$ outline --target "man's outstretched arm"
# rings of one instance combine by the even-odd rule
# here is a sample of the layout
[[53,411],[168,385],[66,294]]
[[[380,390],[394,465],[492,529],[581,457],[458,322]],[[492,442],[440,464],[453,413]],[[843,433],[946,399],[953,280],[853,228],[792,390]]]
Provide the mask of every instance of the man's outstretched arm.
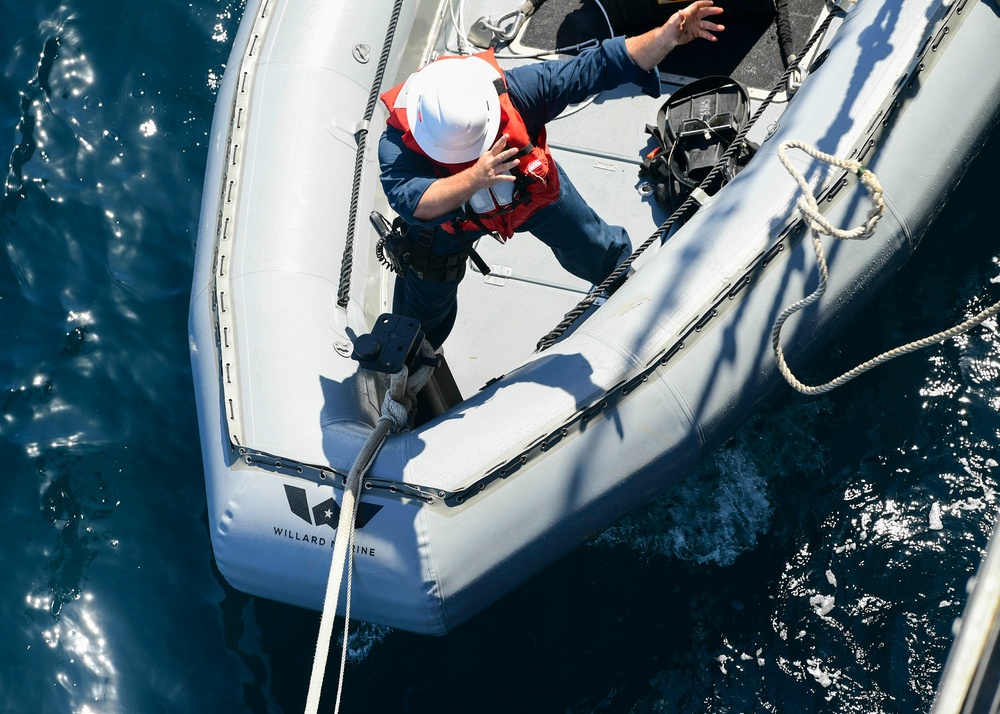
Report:
[[718,38],[712,33],[723,31],[725,27],[708,19],[723,12],[721,7],[714,6],[712,0],[698,0],[685,8],[675,13],[662,25],[641,35],[626,38],[626,48],[630,56],[637,66],[646,71],[653,70],[675,47],[699,38],[714,41]]

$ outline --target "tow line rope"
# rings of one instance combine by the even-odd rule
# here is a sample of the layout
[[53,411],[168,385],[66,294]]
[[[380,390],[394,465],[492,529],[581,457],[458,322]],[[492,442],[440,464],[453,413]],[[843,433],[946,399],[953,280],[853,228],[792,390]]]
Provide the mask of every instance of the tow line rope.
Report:
[[[1000,312],[1000,301],[956,326],[885,352],[863,363],[828,382],[815,386],[806,385],[796,378],[787,364],[780,342],[780,331],[786,320],[794,313],[818,301],[827,289],[828,270],[821,242],[821,235],[829,235],[843,241],[869,237],[885,211],[882,188],[874,174],[854,159],[844,160],[822,152],[799,141],[786,141],[779,146],[778,155],[782,163],[804,192],[796,204],[813,232],[812,240],[817,259],[820,276],[819,285],[813,293],[788,307],[778,316],[772,329],[771,339],[779,370],[788,383],[796,390],[807,395],[825,394],[870,370],[893,359],[962,334]],[[855,173],[868,191],[872,201],[872,207],[865,222],[851,230],[842,230],[832,225],[820,212],[817,202],[804,178],[790,162],[786,153],[789,148],[797,148],[816,159]]]
[[[410,377],[406,366],[391,376],[390,385],[383,402],[380,416],[373,432],[362,448],[352,467],[346,480],[331,561],[305,710],[306,714],[315,714],[318,710],[331,642],[343,575],[347,573],[343,638],[335,712],[339,712],[346,666],[351,602],[355,520],[358,509],[361,480],[372,465],[391,430],[404,431],[409,428],[411,415],[415,410],[417,394],[429,380],[434,370],[434,366],[424,365]],[[420,348],[425,357],[434,358],[434,350],[425,340]]]

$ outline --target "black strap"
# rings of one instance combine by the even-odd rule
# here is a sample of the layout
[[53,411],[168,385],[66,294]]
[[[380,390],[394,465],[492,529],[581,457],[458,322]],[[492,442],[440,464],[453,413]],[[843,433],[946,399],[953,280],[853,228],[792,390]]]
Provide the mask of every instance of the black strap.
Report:
[[[417,234],[416,245],[422,248],[429,249],[433,241],[434,233],[434,229],[427,226],[419,226]],[[394,220],[392,228],[401,236],[408,236],[411,229],[411,226],[405,222],[402,218],[397,216]]]
[[498,96],[500,96],[507,93],[508,91],[507,87],[502,77],[498,77],[493,80],[493,84],[497,92]]
[[[485,262],[475,249],[472,241],[467,238],[457,219],[452,222],[456,235],[463,244],[473,262],[483,275],[489,275],[491,272],[490,266]],[[486,233],[492,233],[483,224],[476,213],[467,208],[466,217],[470,220]]]

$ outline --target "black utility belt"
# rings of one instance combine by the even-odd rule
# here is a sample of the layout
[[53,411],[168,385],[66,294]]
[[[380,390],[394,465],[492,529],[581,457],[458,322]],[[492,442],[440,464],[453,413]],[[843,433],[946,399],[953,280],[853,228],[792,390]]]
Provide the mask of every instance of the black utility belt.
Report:
[[[375,249],[378,260],[389,269],[404,278],[410,271],[419,279],[434,282],[444,282],[461,280],[465,275],[467,263],[471,250],[465,250],[441,256],[435,255],[431,250],[433,232],[430,228],[413,231],[398,217],[391,226],[379,212],[372,212],[370,219],[380,237]],[[407,237],[414,232],[418,237],[416,242]]]
[[[403,240],[410,245],[404,249],[404,255],[409,255],[409,263],[406,267],[420,279],[432,282],[444,282],[460,280],[465,276],[469,251],[462,251],[448,255],[440,256],[434,255],[429,248]],[[402,277],[407,273],[396,270]]]

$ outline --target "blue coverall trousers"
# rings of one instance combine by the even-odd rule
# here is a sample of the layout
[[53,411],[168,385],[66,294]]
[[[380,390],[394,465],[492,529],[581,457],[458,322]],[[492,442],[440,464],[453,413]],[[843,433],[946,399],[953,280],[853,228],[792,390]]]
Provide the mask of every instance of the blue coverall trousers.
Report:
[[[540,209],[523,224],[519,231],[529,232],[550,247],[560,264],[569,272],[596,285],[600,283],[632,253],[631,243],[625,228],[609,226],[595,213],[578,192],[560,166],[556,166],[560,177],[560,196],[556,202]],[[393,313],[415,318],[421,323],[427,339],[435,349],[443,343],[453,328],[457,314],[457,295],[459,280],[439,282],[421,280],[411,270],[404,278],[396,278],[393,305]],[[439,228],[435,232],[432,251],[435,255],[448,255],[463,250],[463,241]]]

